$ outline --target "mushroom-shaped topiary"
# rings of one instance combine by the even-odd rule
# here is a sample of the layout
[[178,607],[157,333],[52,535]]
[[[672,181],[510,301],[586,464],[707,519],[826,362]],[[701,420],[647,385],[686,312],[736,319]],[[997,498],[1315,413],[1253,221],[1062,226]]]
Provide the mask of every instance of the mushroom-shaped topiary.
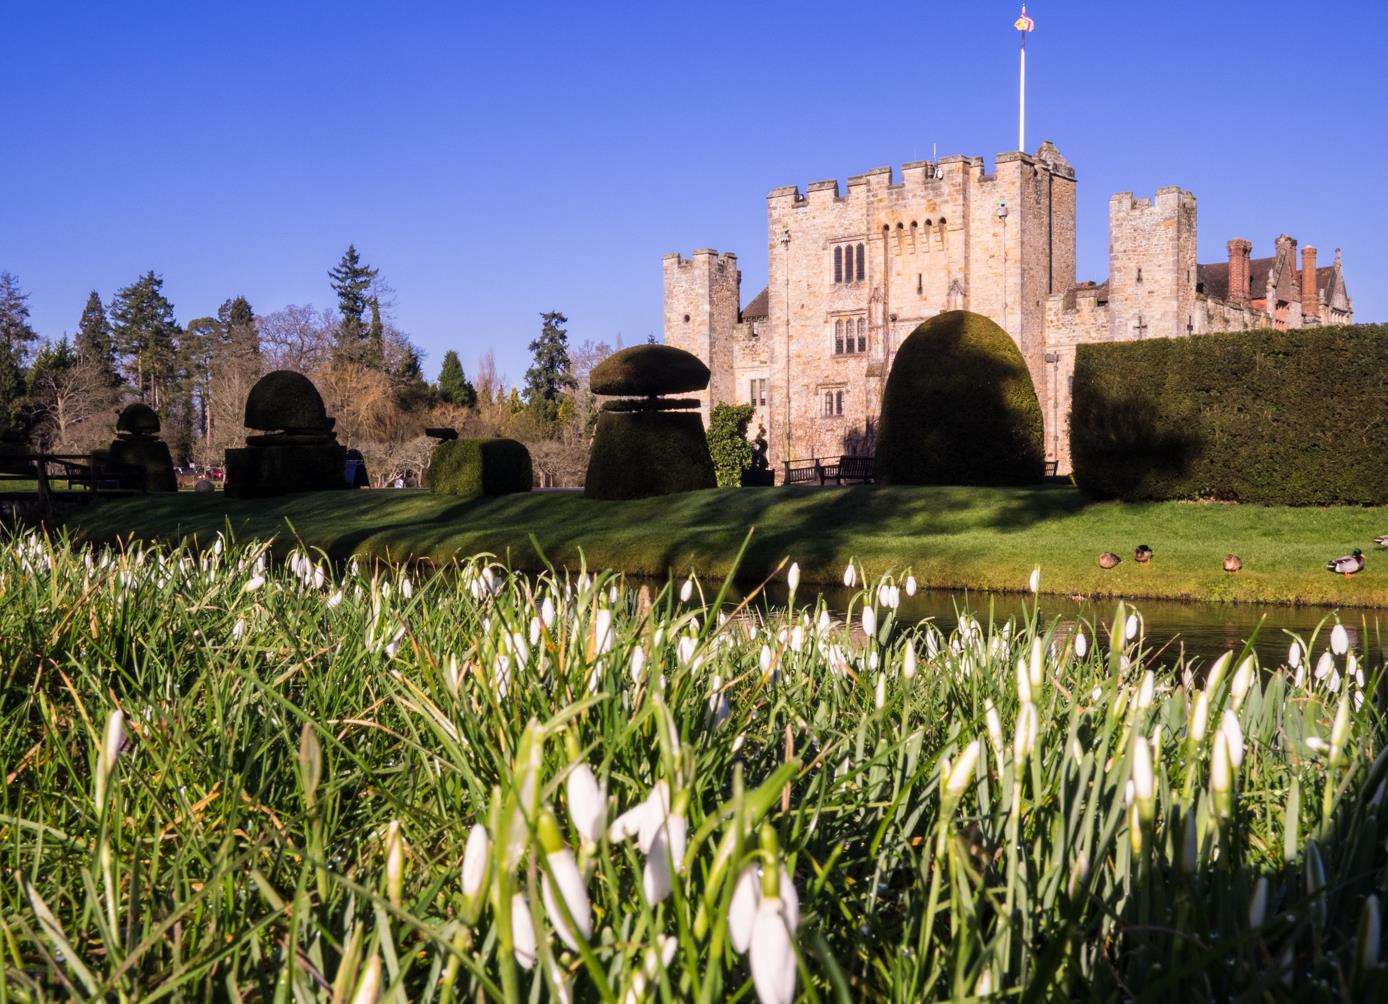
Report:
[[249,428],[264,431],[324,431],[333,427],[327,416],[323,399],[311,381],[301,373],[288,370],[277,370],[265,375],[252,387],[246,402],[244,425]]
[[119,414],[116,425],[117,434],[123,433],[134,436],[154,436],[160,432],[161,424],[157,413],[150,407],[142,402],[135,402],[126,406]]
[[585,482],[586,497],[611,500],[638,498],[715,487],[715,475],[701,416],[690,409],[698,407],[698,400],[663,398],[659,396],[706,389],[711,375],[706,365],[690,352],[664,345],[639,345],[615,353],[593,369],[589,384],[596,394],[630,396],[604,403],[596,426]]
[[710,370],[700,359],[689,352],[670,346],[655,344],[642,344],[618,351],[594,367],[590,375],[590,386],[593,393],[609,396],[651,396],[692,392],[706,389],[710,380]]
[[876,451],[876,471],[883,482],[901,484],[1007,485],[1033,483],[1043,479],[1044,459],[1042,411],[1025,361],[1010,336],[991,319],[969,312],[952,310],[921,324],[899,347],[885,387]]

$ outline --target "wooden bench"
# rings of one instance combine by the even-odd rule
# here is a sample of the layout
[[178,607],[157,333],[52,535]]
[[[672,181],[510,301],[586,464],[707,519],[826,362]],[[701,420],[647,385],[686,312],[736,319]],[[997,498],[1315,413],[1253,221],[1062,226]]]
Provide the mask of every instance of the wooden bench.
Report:
[[784,462],[785,473],[783,481],[785,485],[816,483],[822,486],[832,482],[839,485],[849,482],[872,483],[875,479],[875,458],[867,456],[842,455],[836,458],[814,458]]

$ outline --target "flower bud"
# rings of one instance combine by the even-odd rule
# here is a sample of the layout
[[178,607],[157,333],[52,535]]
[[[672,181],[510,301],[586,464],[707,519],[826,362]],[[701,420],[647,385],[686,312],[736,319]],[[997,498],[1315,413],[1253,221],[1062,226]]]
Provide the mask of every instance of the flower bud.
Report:
[[1034,704],[1027,702],[1021,705],[1015,725],[1013,756],[1018,769],[1032,754],[1036,745],[1038,733],[1038,715]]
[[1330,638],[1331,650],[1337,655],[1343,656],[1349,651],[1349,639],[1348,632],[1342,624],[1337,623],[1332,630]]

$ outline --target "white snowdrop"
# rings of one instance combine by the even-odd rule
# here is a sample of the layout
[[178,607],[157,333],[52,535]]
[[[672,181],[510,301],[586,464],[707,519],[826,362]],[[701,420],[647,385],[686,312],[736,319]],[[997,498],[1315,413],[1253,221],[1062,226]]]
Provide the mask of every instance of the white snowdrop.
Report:
[[917,581],[913,575],[909,575],[905,582],[905,591],[908,597],[913,597],[917,591]]
[[1081,630],[1076,633],[1074,641],[1074,650],[1076,657],[1082,659],[1086,657],[1088,650],[1088,642],[1084,632]]
[[570,772],[566,780],[566,794],[570,816],[581,838],[587,843],[597,844],[606,826],[606,796],[589,765],[581,763]]
[[536,943],[533,919],[527,901],[522,893],[517,892],[512,895],[511,906],[511,923],[514,954],[518,963],[526,970],[533,968],[536,960]]
[[1348,632],[1342,624],[1337,623],[1332,630],[1330,638],[1330,643],[1332,651],[1337,655],[1343,655],[1347,653],[1349,649],[1349,639]]
[[856,567],[851,563],[846,566],[843,575],[843,583],[846,588],[852,588],[856,585],[857,577]]

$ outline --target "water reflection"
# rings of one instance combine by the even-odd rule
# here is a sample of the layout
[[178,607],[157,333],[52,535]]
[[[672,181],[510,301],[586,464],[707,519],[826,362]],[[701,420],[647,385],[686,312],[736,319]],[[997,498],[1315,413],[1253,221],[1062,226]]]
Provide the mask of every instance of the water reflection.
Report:
[[[1238,649],[1251,637],[1261,663],[1267,667],[1286,663],[1291,631],[1307,641],[1318,624],[1336,614],[1334,608],[1170,601],[1139,598],[1129,601],[1143,616],[1148,646],[1161,651],[1160,663],[1174,662],[1180,655],[1208,662],[1230,649]],[[997,620],[1022,617],[1024,604],[1029,609],[1035,598],[1012,594],[942,590],[919,591],[913,598],[902,593],[898,620],[910,623],[929,617],[946,633],[956,626],[958,612],[964,611],[986,623],[990,614]],[[1366,670],[1388,662],[1388,611],[1347,609],[1339,613],[1356,650],[1361,650],[1361,638],[1368,641]],[[1090,600],[1046,595],[1039,596],[1042,619],[1107,625],[1114,616],[1117,599]],[[843,614],[854,592],[840,587],[818,588],[832,612]],[[786,601],[785,583],[772,583],[767,589],[764,602],[781,607]],[[1321,634],[1314,657],[1328,642],[1328,628]],[[797,601],[803,604],[811,598],[803,587]]]

